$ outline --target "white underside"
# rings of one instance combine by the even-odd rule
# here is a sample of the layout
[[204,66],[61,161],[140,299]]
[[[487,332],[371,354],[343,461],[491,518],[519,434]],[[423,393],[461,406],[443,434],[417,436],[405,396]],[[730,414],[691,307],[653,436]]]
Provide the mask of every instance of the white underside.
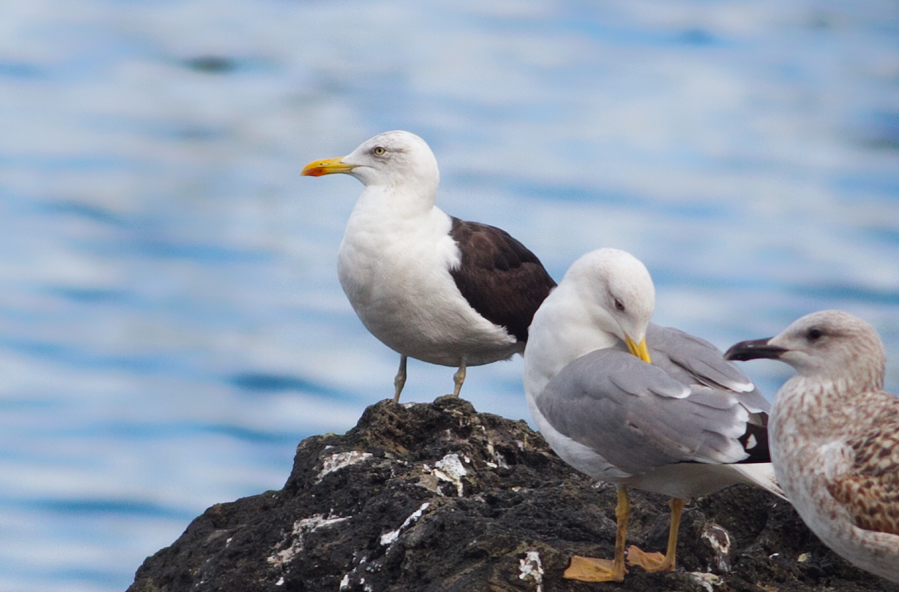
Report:
[[503,328],[484,319],[469,305],[456,286],[448,269],[459,264],[461,254],[449,234],[452,219],[437,208],[417,217],[396,216],[376,203],[361,198],[350,218],[338,255],[338,271],[340,282],[353,308],[368,330],[383,343],[401,354],[431,363],[455,367],[464,362],[472,366],[503,360],[523,351],[523,346]]
[[805,487],[797,488],[795,484],[789,482],[784,484],[792,504],[808,527],[829,547],[842,557],[859,567],[899,584],[899,536],[891,534],[860,529],[853,524],[852,520],[827,493],[825,484],[821,483],[814,485],[816,492],[812,493]]

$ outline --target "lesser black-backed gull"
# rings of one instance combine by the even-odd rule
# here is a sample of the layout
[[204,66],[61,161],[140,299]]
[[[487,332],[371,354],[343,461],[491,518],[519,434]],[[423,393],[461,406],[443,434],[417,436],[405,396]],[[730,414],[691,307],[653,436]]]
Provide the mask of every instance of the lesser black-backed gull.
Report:
[[535,255],[507,233],[495,227],[451,217],[435,206],[439,177],[437,161],[427,144],[417,135],[404,131],[391,131],[371,138],[345,157],[311,162],[301,172],[310,177],[342,172],[354,176],[365,185],[348,222],[338,254],[339,280],[354,310],[370,333],[401,355],[399,371],[396,375],[394,401],[398,401],[406,379],[407,357],[456,368],[454,394],[458,396],[465,377],[466,367],[493,363],[523,352],[534,312],[555,284]]
[[595,478],[618,484],[617,535],[613,561],[574,556],[565,577],[587,581],[621,581],[625,573],[625,538],[629,511],[627,486],[671,496],[671,523],[666,554],[648,554],[632,546],[627,553],[627,562],[653,572],[673,569],[683,500],[738,483],[752,483],[780,495],[768,457],[765,426],[768,403],[750,380],[711,344],[681,331],[650,324],[655,298],[654,285],[644,265],[629,253],[615,249],[598,249],[579,258],[534,315],[524,359],[524,384],[530,411],[543,436],[560,457],[575,468]]
[[877,332],[867,323],[841,310],[819,311],[800,318],[774,338],[737,343],[725,355],[734,360],[769,358],[781,360],[797,369],[797,373],[778,390],[772,409],[769,427],[772,460],[777,479],[804,522],[830,548],[855,565],[894,582],[899,582],[899,398],[883,390],[886,353]]

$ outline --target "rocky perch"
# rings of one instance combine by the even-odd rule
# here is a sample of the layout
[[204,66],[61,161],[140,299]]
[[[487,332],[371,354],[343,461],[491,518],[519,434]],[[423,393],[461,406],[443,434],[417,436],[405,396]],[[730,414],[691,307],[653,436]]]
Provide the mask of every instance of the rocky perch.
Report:
[[[679,539],[677,572],[651,575],[633,567],[623,583],[586,584],[561,578],[572,554],[612,557],[615,534],[615,487],[598,483],[566,466],[524,422],[476,412],[468,401],[444,396],[431,404],[396,405],[387,400],[367,408],[357,426],[344,435],[312,436],[299,444],[291,474],[283,489],[213,506],[193,521],[177,542],[148,558],[138,570],[130,592],[189,591],[484,591],[773,592],[777,591],[896,592],[899,587],[852,567],[827,549],[810,533],[789,505],[761,490],[740,485],[691,502],[685,510]],[[628,541],[648,550],[664,550],[668,525],[668,499],[633,490]]]

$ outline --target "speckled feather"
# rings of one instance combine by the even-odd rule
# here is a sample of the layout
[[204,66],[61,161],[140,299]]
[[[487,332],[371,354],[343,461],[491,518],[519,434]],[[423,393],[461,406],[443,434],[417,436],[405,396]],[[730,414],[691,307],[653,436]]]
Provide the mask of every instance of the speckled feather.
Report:
[[828,546],[853,564],[894,582],[899,582],[899,398],[882,390],[886,355],[881,341],[872,326],[842,311],[822,311],[800,318],[775,337],[738,343],[725,354],[730,359],[774,358],[796,367],[797,375],[788,380],[777,393],[769,419],[771,455],[776,477],[804,522]]
[[859,435],[847,439],[846,444],[851,452],[851,470],[846,474],[827,483],[827,489],[836,501],[842,504],[855,521],[856,526],[862,529],[899,535],[899,399],[887,393],[882,393],[885,397],[871,397],[865,400],[861,412],[873,419],[872,424],[865,427]]

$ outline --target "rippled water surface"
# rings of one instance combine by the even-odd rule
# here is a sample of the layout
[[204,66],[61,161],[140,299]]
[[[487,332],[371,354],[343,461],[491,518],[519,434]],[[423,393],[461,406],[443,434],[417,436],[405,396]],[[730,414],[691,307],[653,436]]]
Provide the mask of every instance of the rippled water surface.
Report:
[[[211,504],[282,487],[296,444],[307,435],[350,428],[366,406],[390,395],[398,357],[367,334],[341,293],[334,267],[342,230],[361,185],[351,177],[300,178],[299,169],[311,159],[343,155],[377,132],[401,127],[429,141],[442,167],[441,206],[452,215],[502,226],[534,250],[557,279],[577,256],[599,246],[622,246],[645,261],[657,282],[657,321],[690,330],[726,347],[737,340],[771,335],[800,315],[821,308],[841,307],[866,318],[880,330],[890,354],[888,388],[899,392],[899,13],[893,1],[506,1],[362,2],[246,0],[126,2],[119,0],[36,0],[0,4],[0,512],[0,590],[123,591],[146,556],[174,541],[193,517]],[[470,370],[463,394],[480,410],[526,419],[518,360]],[[412,361],[404,400],[427,401],[450,390],[453,370]],[[771,394],[789,373],[786,367],[759,361],[746,367]]]

